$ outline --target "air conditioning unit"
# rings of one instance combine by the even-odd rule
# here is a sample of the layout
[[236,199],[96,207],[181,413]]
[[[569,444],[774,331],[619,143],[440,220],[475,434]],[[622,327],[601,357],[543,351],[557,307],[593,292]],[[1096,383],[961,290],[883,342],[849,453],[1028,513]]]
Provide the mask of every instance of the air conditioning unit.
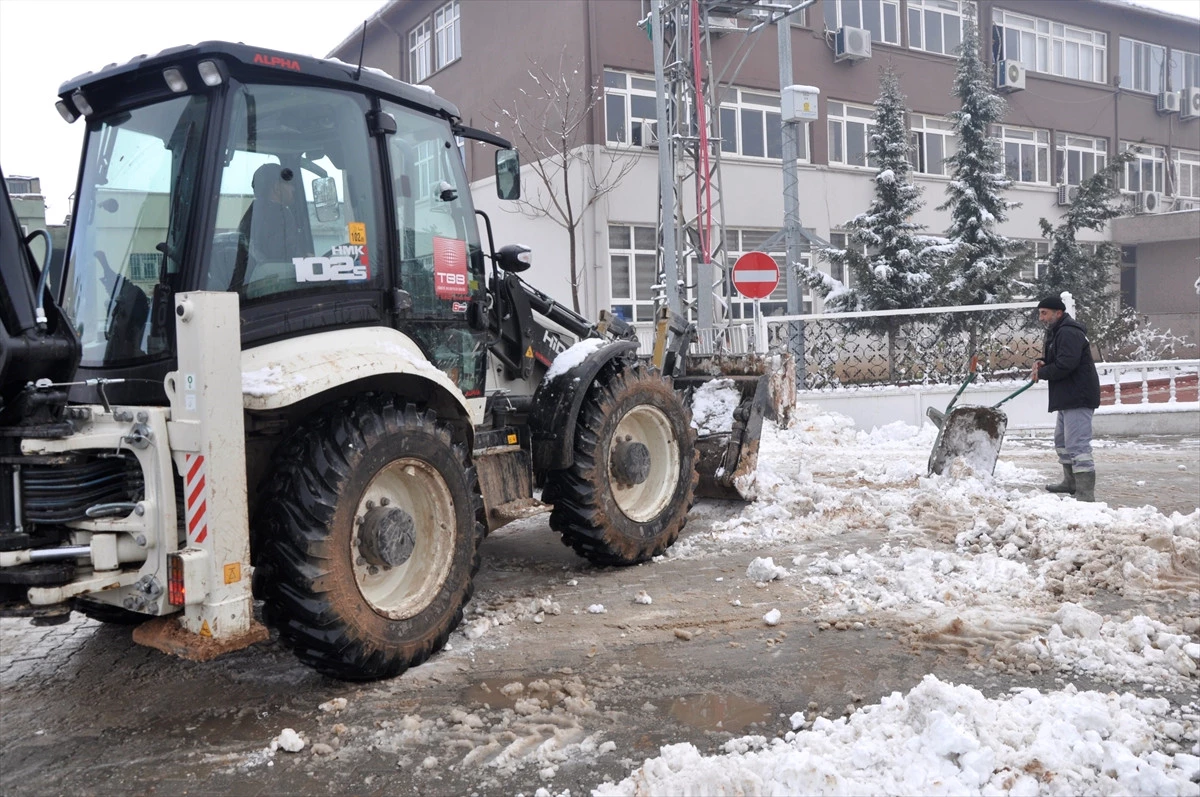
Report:
[[657,149],[659,146],[658,121],[644,121],[641,126],[642,136],[642,146],[645,148]]
[[1058,188],[1056,204],[1059,206],[1069,206],[1076,200],[1079,194],[1079,186],[1073,186],[1065,184],[1060,184]]
[[856,61],[872,58],[871,42],[871,34],[869,30],[850,27],[842,27],[836,32],[835,49],[835,61],[841,61],[845,60]]
[[709,15],[703,29],[709,32],[718,35],[733,31],[737,31],[740,27],[736,17],[714,16]]
[[1176,211],[1187,211],[1200,209],[1200,200],[1192,199],[1176,199],[1173,208]]
[[1163,194],[1152,191],[1141,191],[1136,196],[1136,212],[1140,214],[1155,214],[1162,212],[1163,200]]
[[1171,113],[1178,113],[1180,110],[1180,93],[1173,91],[1166,91],[1158,93],[1157,98],[1156,109],[1158,113],[1162,114]]
[[1002,60],[997,63],[996,84],[997,89],[1007,92],[1015,91],[1024,89],[1026,80],[1026,68],[1024,64],[1018,61],[1010,60]]
[[1181,102],[1180,113],[1181,119],[1195,119],[1200,118],[1200,87],[1193,87],[1182,90],[1181,94]]

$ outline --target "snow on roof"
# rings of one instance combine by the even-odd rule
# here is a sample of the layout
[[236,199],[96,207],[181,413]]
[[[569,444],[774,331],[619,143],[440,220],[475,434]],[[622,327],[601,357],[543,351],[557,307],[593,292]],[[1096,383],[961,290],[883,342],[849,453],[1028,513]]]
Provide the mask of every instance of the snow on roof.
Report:
[[[1168,12],[1157,8],[1144,5],[1135,0],[1093,0],[1098,3],[1133,10],[1174,22],[1185,21],[1194,25],[1200,25],[1200,21],[1194,16],[1190,16]],[[1179,4],[1186,5],[1186,0]]]

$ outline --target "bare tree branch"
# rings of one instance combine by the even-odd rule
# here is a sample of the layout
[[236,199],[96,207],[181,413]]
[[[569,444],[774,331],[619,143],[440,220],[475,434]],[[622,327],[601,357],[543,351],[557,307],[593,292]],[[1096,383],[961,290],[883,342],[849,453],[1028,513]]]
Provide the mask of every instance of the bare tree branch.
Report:
[[602,148],[587,145],[589,125],[598,109],[603,112],[604,93],[600,85],[587,85],[580,73],[581,62],[568,62],[564,48],[554,69],[537,59],[530,59],[531,66],[527,73],[533,86],[519,89],[520,98],[509,107],[497,106],[498,118],[489,120],[509,128],[509,136],[524,153],[530,176],[522,198],[517,201],[517,211],[529,218],[547,218],[565,230],[568,238],[572,300],[575,311],[580,311],[579,292],[580,279],[576,249],[577,231],[587,212],[616,188],[637,163],[637,155],[609,156]]

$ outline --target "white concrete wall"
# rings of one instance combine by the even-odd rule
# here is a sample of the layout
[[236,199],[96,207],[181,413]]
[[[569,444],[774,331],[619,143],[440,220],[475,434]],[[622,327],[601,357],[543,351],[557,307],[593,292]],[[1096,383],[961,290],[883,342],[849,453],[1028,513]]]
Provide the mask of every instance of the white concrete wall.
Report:
[[[852,418],[859,428],[867,431],[898,421],[914,426],[929,422],[925,409],[932,407],[944,412],[958,386],[933,386],[928,388],[917,387],[864,389],[837,391],[799,391],[797,402],[814,404],[827,411],[837,412]],[[1100,407],[1094,418],[1094,434],[1099,435],[1176,434],[1200,434],[1200,402],[1171,404],[1131,405]],[[1008,430],[1052,429],[1057,415],[1047,412],[1048,390],[1046,383],[1040,382],[1000,407],[1008,416]],[[967,387],[957,404],[992,406],[1022,386],[1021,381]]]

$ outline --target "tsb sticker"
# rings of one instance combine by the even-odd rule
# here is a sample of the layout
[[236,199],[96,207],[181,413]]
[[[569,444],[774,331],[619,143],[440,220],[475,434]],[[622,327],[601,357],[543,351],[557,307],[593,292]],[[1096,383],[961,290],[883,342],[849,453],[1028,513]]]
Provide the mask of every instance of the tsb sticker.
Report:
[[461,240],[435,236],[432,241],[434,266],[435,294],[439,299],[461,299],[469,296],[466,243]]

